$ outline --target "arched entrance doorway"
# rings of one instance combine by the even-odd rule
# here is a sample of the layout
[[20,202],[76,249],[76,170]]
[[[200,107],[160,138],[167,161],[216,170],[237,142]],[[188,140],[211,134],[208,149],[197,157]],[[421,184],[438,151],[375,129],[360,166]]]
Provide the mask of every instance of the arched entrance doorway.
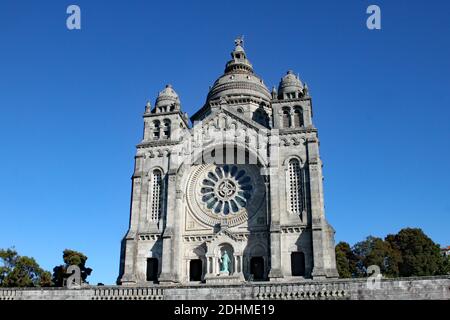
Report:
[[152,281],[154,282],[158,280],[158,259],[156,258],[148,258],[147,261],[146,280],[148,281]]
[[189,280],[192,281],[201,281],[202,279],[203,268],[202,261],[201,259],[195,259],[190,261]]
[[292,276],[305,276],[305,256],[303,252],[292,252],[291,257],[291,268]]
[[264,258],[262,257],[252,257],[250,261],[250,273],[254,281],[259,281],[264,280]]

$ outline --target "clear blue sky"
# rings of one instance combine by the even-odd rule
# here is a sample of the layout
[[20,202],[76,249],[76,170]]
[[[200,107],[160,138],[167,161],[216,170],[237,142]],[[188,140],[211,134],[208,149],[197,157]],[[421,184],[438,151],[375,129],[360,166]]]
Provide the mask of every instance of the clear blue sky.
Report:
[[[246,51],[257,72],[268,86],[277,85],[285,71],[292,68],[309,85],[314,105],[314,121],[319,130],[324,164],[326,215],[336,230],[336,240],[354,243],[370,235],[383,237],[404,227],[420,227],[438,243],[449,246],[450,206],[450,1],[373,0],[327,1],[93,1],[33,1],[1,0],[0,8],[0,248],[15,246],[20,254],[34,256],[46,270],[61,262],[64,248],[80,250],[89,256],[88,265],[94,269],[90,282],[114,283],[118,273],[120,241],[128,227],[130,195],[135,146],[141,139],[143,127],[142,116],[147,98],[154,102],[157,92],[170,82],[180,95],[183,109],[191,115],[204,103],[208,88],[222,72],[237,35],[244,34]],[[82,31],[66,30],[66,7],[74,2],[82,9]],[[366,27],[366,7],[377,3],[382,9],[382,31],[369,31]]]

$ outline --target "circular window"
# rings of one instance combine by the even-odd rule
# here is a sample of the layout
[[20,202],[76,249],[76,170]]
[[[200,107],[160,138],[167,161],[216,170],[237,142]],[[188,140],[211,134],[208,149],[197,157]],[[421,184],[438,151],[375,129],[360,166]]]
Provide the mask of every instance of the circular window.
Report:
[[201,190],[202,196],[202,200],[206,205],[207,208],[211,210],[216,214],[222,214],[226,215],[236,213],[247,206],[248,201],[251,199],[253,189],[252,180],[243,169],[238,169],[238,167],[233,165],[224,165],[208,172],[206,177],[202,182],[202,186]]
[[226,223],[230,226],[235,226],[243,223],[254,216],[258,212],[264,209],[265,189],[265,185],[258,166],[254,165],[230,164],[216,165],[218,164],[202,164],[204,165],[195,166],[191,172],[188,185],[188,203],[191,213],[198,218],[198,220],[208,225],[213,226],[219,224]]

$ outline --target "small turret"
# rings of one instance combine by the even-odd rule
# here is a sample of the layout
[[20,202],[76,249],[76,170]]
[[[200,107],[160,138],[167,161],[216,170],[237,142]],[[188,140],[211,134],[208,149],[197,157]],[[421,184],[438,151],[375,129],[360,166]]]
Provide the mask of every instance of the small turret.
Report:
[[178,95],[170,84],[167,84],[165,88],[158,95],[155,105],[154,113],[169,112],[180,111],[181,106],[179,97]]
[[280,100],[285,99],[294,99],[302,97],[304,88],[302,83],[298,76],[296,76],[292,70],[289,70],[285,76],[281,80],[279,86],[278,93],[278,97]]

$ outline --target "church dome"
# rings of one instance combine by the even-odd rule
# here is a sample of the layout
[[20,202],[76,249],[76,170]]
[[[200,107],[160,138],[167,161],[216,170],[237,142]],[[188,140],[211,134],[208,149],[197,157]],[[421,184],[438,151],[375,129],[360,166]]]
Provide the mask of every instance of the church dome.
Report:
[[243,46],[243,40],[238,38],[235,42],[235,50],[231,53],[232,59],[226,65],[224,74],[216,80],[208,94],[207,101],[217,100],[223,97],[251,97],[261,99],[267,101],[271,101],[271,96],[269,91],[265,85],[262,79],[255,75],[253,71],[253,66],[247,58]]
[[279,85],[278,94],[281,98],[282,97],[286,94],[301,92],[302,92],[304,88],[302,83],[300,79],[292,72],[294,71],[289,70],[286,75],[282,78]]
[[180,103],[179,97],[178,95],[170,84],[168,84],[158,95],[155,106],[156,107],[158,108],[166,106],[179,105]]

